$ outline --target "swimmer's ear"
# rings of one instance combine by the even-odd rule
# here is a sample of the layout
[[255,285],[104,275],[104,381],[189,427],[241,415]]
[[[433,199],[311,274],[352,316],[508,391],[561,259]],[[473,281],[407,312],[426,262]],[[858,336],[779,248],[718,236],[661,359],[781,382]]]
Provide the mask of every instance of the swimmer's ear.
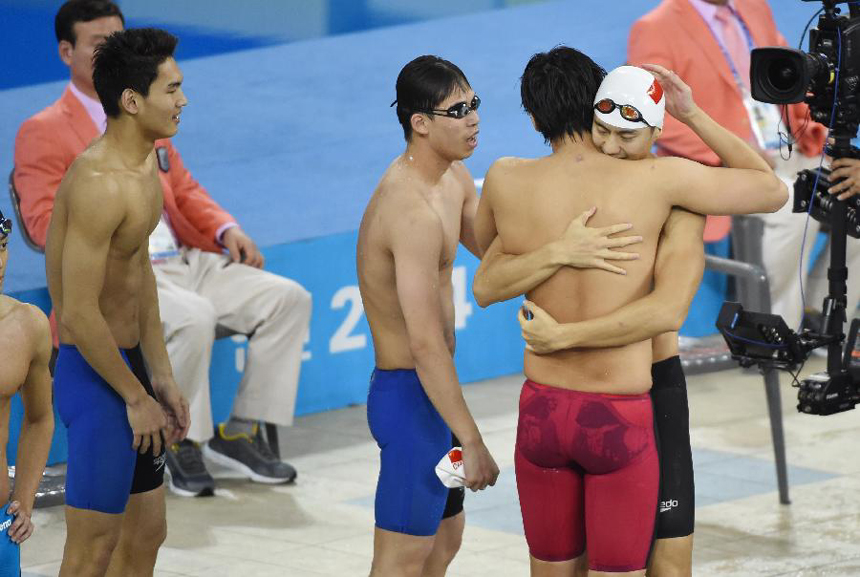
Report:
[[131,115],[136,115],[139,111],[139,103],[138,99],[140,96],[137,92],[130,88],[126,88],[122,93],[120,97],[120,107],[126,112]]
[[428,115],[420,113],[413,113],[410,118],[410,122],[413,130],[413,132],[423,135],[427,135],[429,131],[429,124],[428,126],[429,119]]
[[660,138],[660,137],[662,133],[662,128],[656,127],[652,127],[652,141],[655,141]]

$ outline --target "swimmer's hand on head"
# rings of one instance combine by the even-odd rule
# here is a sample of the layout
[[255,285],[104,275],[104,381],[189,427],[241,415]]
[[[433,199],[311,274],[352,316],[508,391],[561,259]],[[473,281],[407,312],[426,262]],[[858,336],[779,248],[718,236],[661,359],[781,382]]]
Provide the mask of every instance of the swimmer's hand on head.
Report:
[[10,515],[14,515],[15,519],[7,532],[7,534],[12,542],[17,544],[21,544],[33,534],[35,527],[31,519],[31,511],[25,511],[19,501],[12,501],[7,510]]
[[181,393],[172,376],[162,377],[153,376],[152,385],[158,400],[167,418],[165,437],[166,442],[171,444],[186,438],[190,424],[190,413],[188,403]]
[[606,261],[609,260],[634,260],[639,258],[638,253],[622,252],[615,249],[642,242],[642,236],[626,236],[609,238],[613,235],[630,230],[634,226],[629,223],[617,224],[605,227],[587,227],[587,222],[595,213],[597,208],[593,207],[573,219],[560,239],[555,242],[564,261],[564,265],[576,268],[597,268],[619,274],[626,274],[625,270]]
[[147,452],[151,446],[154,455],[160,455],[162,448],[162,441],[167,423],[165,414],[158,402],[147,394],[141,385],[139,397],[127,402],[127,416],[133,435],[133,449],[142,454]]
[[[654,64],[643,64],[642,67],[654,75],[663,88],[666,100],[666,112],[683,123],[689,125],[694,122],[702,112],[693,99],[692,89],[674,72],[662,66]],[[772,169],[777,165],[773,153],[761,149],[755,140],[748,143],[768,164]]]
[[522,336],[526,343],[526,349],[537,354],[548,354],[566,348],[565,343],[561,338],[559,330],[559,324],[545,311],[533,302],[525,300],[518,313],[518,318],[522,331]]
[[695,116],[699,109],[693,98],[692,89],[674,72],[662,66],[654,64],[643,64],[642,67],[652,73],[663,88],[666,100],[666,112],[678,120],[685,123]]
[[495,484],[500,471],[489,451],[481,438],[477,437],[476,439],[462,444],[463,467],[466,474],[464,485],[474,492]]

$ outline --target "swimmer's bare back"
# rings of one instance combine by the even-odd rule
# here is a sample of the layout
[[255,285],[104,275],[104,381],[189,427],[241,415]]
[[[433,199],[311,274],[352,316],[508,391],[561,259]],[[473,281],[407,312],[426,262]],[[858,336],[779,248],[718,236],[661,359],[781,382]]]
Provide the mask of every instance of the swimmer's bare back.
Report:
[[[434,247],[427,243],[427,249],[438,252],[437,267],[432,276],[437,279],[438,296],[445,338],[452,356],[454,348],[454,313],[452,279],[453,264],[461,234],[461,220],[471,178],[462,162],[454,162],[436,186],[432,188],[422,182],[412,171],[404,157],[398,157],[384,174],[368,205],[360,226],[357,249],[357,267],[360,289],[373,340],[377,367],[381,369],[415,368],[405,319],[401,308],[395,276],[396,272],[392,247],[395,242],[414,235],[415,223],[437,227],[442,236],[442,247]],[[400,268],[409,263],[397,263]],[[413,239],[421,242],[421,237]]]
[[[560,322],[572,322],[602,315],[649,292],[659,232],[671,208],[664,203],[655,203],[652,196],[632,174],[614,170],[617,165],[637,163],[610,158],[596,152],[579,154],[574,163],[559,155],[532,160],[504,159],[497,162],[485,178],[484,194],[491,190],[496,227],[506,251],[515,254],[531,251],[559,237],[573,217],[594,206],[598,208],[589,225],[600,227],[626,222],[635,224],[631,232],[643,237],[643,242],[636,247],[640,258],[625,264],[626,275],[615,275],[601,270],[563,268],[529,293],[527,298],[535,302]],[[546,355],[525,354],[525,373],[531,379],[539,383],[573,389],[608,393],[631,394],[647,391],[650,386],[651,342],[642,342],[626,346],[603,349],[570,349]]]
[[[154,151],[135,169],[128,169],[119,154],[108,149],[102,137],[97,140],[71,164],[58,190],[46,245],[46,266],[50,293],[57,315],[60,342],[76,345],[70,325],[76,322],[76,310],[78,303],[84,300],[97,298],[99,309],[117,346],[121,348],[135,347],[140,341],[140,323],[139,314],[144,265],[148,260],[148,238],[160,218],[163,200]],[[91,263],[88,267],[68,265],[70,263]]]
[[[485,212],[490,212],[506,252],[517,254],[532,251],[560,236],[573,217],[594,206],[598,209],[590,224],[600,227],[627,221],[634,225],[631,231],[645,239],[637,248],[640,258],[626,265],[626,276],[614,275],[601,270],[563,268],[527,295],[560,323],[573,322],[605,315],[651,291],[658,238],[673,205],[706,214],[742,213],[774,210],[784,202],[785,192],[774,177],[758,171],[710,168],[679,158],[644,159],[640,161],[618,160],[583,146],[570,154],[558,153],[535,160],[501,159],[494,164],[486,176],[478,222],[487,221]],[[639,394],[650,389],[652,353],[650,340],[625,346],[599,349],[577,348],[539,356],[526,350],[524,371],[529,378],[543,384],[584,391],[621,394]]]

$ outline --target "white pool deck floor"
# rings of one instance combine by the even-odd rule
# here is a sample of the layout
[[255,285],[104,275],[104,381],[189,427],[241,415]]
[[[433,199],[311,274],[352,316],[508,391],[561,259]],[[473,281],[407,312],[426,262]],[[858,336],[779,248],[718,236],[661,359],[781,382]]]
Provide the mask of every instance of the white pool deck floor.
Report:
[[[860,410],[824,417],[796,413],[796,395],[786,374],[780,376],[788,461],[791,505],[778,503],[773,453],[762,378],[756,373],[738,369],[688,378],[697,495],[694,576],[860,576]],[[158,556],[156,576],[367,576],[372,558],[373,498],[379,464],[377,448],[367,428],[364,405],[298,418],[294,426],[280,431],[283,458],[298,468],[298,482],[283,487],[254,484],[210,463],[219,486],[214,498],[167,497],[168,536]],[[513,457],[521,374],[464,386],[465,395],[486,441],[502,471],[495,488],[466,496],[466,528],[462,548],[447,573],[453,576],[528,576],[528,556],[515,487]],[[62,506],[36,511],[37,532],[22,548],[23,577],[58,575],[65,535]],[[823,369],[822,360],[810,360],[804,373]]]

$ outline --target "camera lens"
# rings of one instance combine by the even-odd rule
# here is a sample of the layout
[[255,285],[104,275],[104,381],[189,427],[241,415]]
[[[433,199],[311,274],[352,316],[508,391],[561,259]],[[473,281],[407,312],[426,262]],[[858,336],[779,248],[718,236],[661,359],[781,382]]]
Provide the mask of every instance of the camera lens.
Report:
[[783,92],[793,90],[800,80],[800,74],[795,62],[787,58],[776,58],[771,63],[767,71],[767,77],[771,85],[778,91]]
[[818,61],[814,58],[799,50],[780,47],[754,48],[751,54],[751,90],[753,98],[759,101],[780,104],[798,103],[805,99],[810,82],[818,70]]

